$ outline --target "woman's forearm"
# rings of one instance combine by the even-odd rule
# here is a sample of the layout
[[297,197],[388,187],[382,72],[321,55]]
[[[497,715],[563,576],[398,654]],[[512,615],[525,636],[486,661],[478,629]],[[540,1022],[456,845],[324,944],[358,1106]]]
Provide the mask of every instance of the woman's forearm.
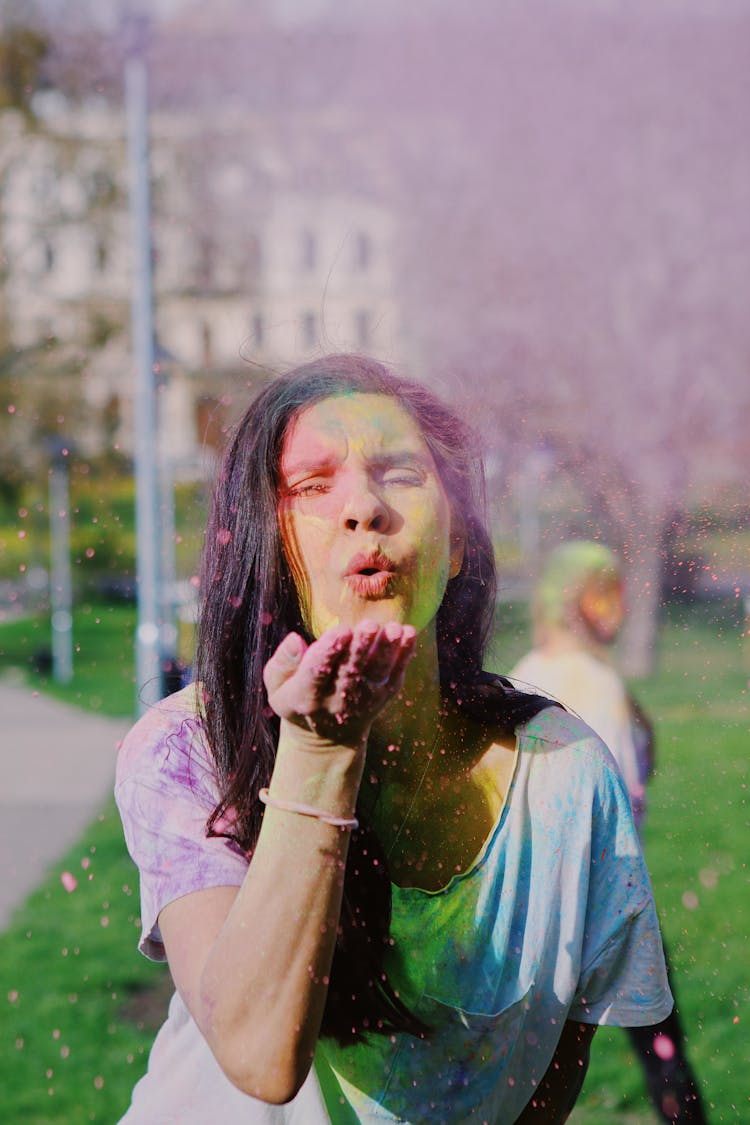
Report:
[[[244,883],[215,929],[205,928],[200,953],[188,957],[188,987],[194,986],[189,1006],[226,1075],[240,1088],[269,1102],[284,1102],[294,1096],[309,1071],[322,1020],[339,923],[349,832],[316,818],[282,810],[269,804]],[[375,717],[403,686],[405,669],[414,652],[416,634],[412,626],[390,623],[383,627],[365,619],[352,627],[332,627],[308,647],[298,634],[288,634],[263,669],[268,702],[282,721],[270,792],[273,799],[310,805],[334,817],[351,818],[356,804],[370,729]]]
[[[234,1083],[247,1092],[271,1102],[288,1101],[300,1087],[310,1067],[321,1024],[340,915],[343,882],[350,832],[311,817],[285,811],[270,805],[265,811],[263,824],[245,881],[210,951],[201,976],[198,1021],[222,1068]],[[330,746],[323,750],[305,748],[306,736],[293,732],[282,737],[270,789],[273,798],[307,804],[338,817],[352,817],[363,767],[364,749]]]

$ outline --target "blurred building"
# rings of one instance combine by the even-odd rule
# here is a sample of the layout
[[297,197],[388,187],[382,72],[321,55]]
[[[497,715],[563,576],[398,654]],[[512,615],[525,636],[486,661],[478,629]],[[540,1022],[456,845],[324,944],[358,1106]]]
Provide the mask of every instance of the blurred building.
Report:
[[[322,123],[327,136],[326,177],[308,175],[321,153],[314,140],[321,122],[301,121],[285,130],[259,115],[214,116],[162,111],[151,118],[154,279],[157,371],[165,456],[181,476],[203,475],[206,450],[218,445],[235,401],[246,402],[246,389],[273,370],[323,351],[353,349],[392,355],[400,350],[401,333],[394,290],[394,218],[371,176],[362,191],[341,188],[352,179],[342,162],[350,159],[348,145],[335,142],[347,122]],[[30,354],[43,347],[77,368],[76,392],[85,401],[89,423],[77,439],[81,451],[93,455],[113,446],[129,456],[133,445],[133,366],[130,351],[131,245],[128,205],[127,139],[124,113],[103,100],[74,105],[52,91],[35,96],[33,120],[11,110],[0,115],[0,251],[4,263],[0,291],[6,346]],[[22,378],[33,381],[36,368],[31,361]]]

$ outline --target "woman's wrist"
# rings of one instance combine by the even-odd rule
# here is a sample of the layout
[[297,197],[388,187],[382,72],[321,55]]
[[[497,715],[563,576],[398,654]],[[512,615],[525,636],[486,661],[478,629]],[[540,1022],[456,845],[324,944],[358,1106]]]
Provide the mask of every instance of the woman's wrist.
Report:
[[299,802],[295,802],[276,797],[271,794],[268,788],[261,788],[258,795],[261,802],[267,806],[298,815],[306,816],[344,830],[357,829],[359,825],[358,819],[354,817],[340,817],[318,808]]
[[325,810],[335,817],[352,817],[354,812],[365,762],[366,737],[356,746],[337,744],[282,720],[280,735],[275,764],[269,787],[271,797],[286,801],[302,802]]
[[280,729],[278,752],[291,752],[346,759],[352,756],[357,757],[364,756],[370,732],[370,723],[357,736],[348,730],[343,738],[337,732],[327,732],[312,723],[306,726],[283,717],[280,721]]

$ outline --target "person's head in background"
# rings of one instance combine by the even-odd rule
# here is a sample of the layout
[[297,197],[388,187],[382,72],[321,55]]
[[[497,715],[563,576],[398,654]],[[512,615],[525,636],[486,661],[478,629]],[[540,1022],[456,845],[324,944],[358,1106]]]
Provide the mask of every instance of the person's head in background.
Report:
[[539,647],[570,645],[596,649],[612,644],[617,638],[625,617],[624,590],[621,566],[615,554],[607,547],[594,541],[572,540],[559,545],[547,557],[534,594],[533,611],[534,643]]

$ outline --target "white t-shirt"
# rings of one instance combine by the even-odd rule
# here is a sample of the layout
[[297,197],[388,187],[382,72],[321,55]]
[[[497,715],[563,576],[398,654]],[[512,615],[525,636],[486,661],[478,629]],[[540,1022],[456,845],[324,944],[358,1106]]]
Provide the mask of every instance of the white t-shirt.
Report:
[[[237,1091],[224,1076],[179,997],[175,997],[152,1050],[148,1072],[135,1089],[126,1125],[204,1125],[215,1120],[253,1125],[400,1122],[409,1125],[475,1122],[508,1125],[521,1113],[551,1060],[565,1019],[601,1024],[650,1025],[666,1017],[672,1007],[651,891],[623,782],[602,742],[578,718],[550,707],[519,729],[513,778],[504,807],[487,841],[471,866],[438,892],[394,887],[391,932],[394,942],[386,963],[389,977],[409,1007],[434,1029],[426,1041],[405,1034],[372,1037],[365,1043],[343,1049],[326,1038],[319,1042],[313,1070],[299,1095],[288,1106],[270,1107]],[[119,757],[116,793],[129,849],[141,872],[142,947],[150,956],[164,957],[157,914],[174,897],[203,887],[241,884],[248,864],[243,854],[224,839],[206,839],[203,827],[217,797],[211,764],[190,689],[155,706],[126,738]]]
[[579,716],[597,733],[613,755],[624,777],[632,800],[643,800],[643,785],[640,777],[631,717],[624,685],[616,670],[584,649],[570,649],[551,654],[535,648],[521,659],[510,674],[511,679],[523,689],[537,691],[554,699]]

